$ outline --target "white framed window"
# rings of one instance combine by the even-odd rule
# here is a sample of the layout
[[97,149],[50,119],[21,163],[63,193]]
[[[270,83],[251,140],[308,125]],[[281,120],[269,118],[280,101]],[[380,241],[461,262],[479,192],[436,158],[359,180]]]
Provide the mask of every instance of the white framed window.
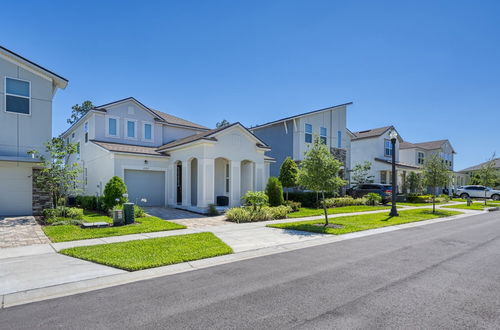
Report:
[[137,139],[137,121],[132,119],[125,119],[125,138],[130,139]]
[[76,146],[77,150],[76,155],[77,160],[80,160],[81,158],[80,142],[78,142]]
[[340,149],[342,146],[342,132],[339,130],[337,133],[337,147]]
[[323,127],[320,127],[320,139],[322,143],[326,145],[327,143],[327,128]]
[[88,140],[89,124],[90,123],[86,122],[84,124],[84,139],[85,143],[87,143],[89,139]]
[[423,152],[417,152],[417,162],[419,165],[423,165],[424,164],[425,156]]
[[84,169],[84,185],[87,186],[88,184],[88,171],[86,167]]
[[149,122],[143,122],[142,125],[142,139],[145,141],[153,141],[154,131],[154,127],[153,123]]
[[226,171],[225,172],[225,187],[226,193],[229,193],[230,185],[230,166],[228,162],[225,167]]
[[106,116],[105,118],[106,122],[106,136],[109,137],[119,137],[120,135],[119,117],[110,116]]
[[392,142],[390,140],[386,139],[384,141],[384,156],[388,157],[392,156]]
[[305,127],[305,142],[308,143],[312,143],[312,135],[313,129],[311,124],[307,124],[306,122]]
[[7,112],[26,115],[31,115],[31,85],[30,81],[23,80],[5,77],[4,91],[5,111]]

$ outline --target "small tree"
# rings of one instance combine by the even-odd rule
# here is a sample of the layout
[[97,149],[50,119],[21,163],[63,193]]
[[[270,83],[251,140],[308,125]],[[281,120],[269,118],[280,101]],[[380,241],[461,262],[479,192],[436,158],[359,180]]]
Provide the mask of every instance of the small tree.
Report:
[[[490,159],[484,164],[481,167],[477,173],[479,184],[488,187],[496,186],[495,185],[499,179],[499,175],[498,171],[495,166],[496,157],[495,152]],[[485,197],[484,202],[486,206],[487,203],[487,190],[485,190]]]
[[104,194],[103,198],[105,206],[109,209],[113,208],[114,206],[123,204],[123,203],[127,202],[127,198],[122,195],[127,194],[127,188],[124,182],[121,178],[117,176],[113,176],[105,185]]
[[352,181],[355,184],[373,183],[374,181],[374,176],[369,174],[370,173],[372,164],[368,161],[363,162],[365,163],[359,163],[354,166],[351,173]]
[[66,144],[63,138],[57,137],[45,143],[46,155],[42,154],[36,150],[32,150],[27,152],[40,160],[43,166],[38,175],[34,179],[34,183],[36,187],[50,194],[54,208],[58,207],[58,201],[62,198],[68,196],[69,192],[74,191],[77,185],[80,169],[76,163],[67,163],[69,156],[77,152],[77,144]]
[[220,128],[225,126],[230,125],[229,121],[228,121],[225,119],[224,119],[221,121],[216,123],[216,128]]
[[72,124],[79,120],[82,117],[94,107],[91,101],[87,100],[88,101],[85,101],[80,105],[77,104],[72,107],[72,112],[70,118],[66,121],[70,124]]
[[346,184],[346,181],[340,178],[339,174],[342,163],[333,156],[328,149],[328,147],[322,143],[318,137],[315,137],[314,143],[310,150],[306,152],[304,160],[301,163],[298,180],[299,185],[305,188],[321,194],[323,207],[325,218],[325,227],[328,226],[328,214],[325,201],[325,192],[338,192],[340,188]]
[[266,189],[266,193],[268,197],[270,206],[279,206],[284,204],[283,193],[283,188],[281,183],[278,178],[274,177],[270,177],[267,184]]
[[[287,157],[282,164],[280,168],[279,180],[282,184],[283,187],[288,188],[293,188],[297,186],[298,176],[299,169],[295,161],[290,157]],[[288,189],[286,192],[286,200],[288,200]]]
[[424,180],[425,184],[433,189],[432,199],[433,205],[433,213],[435,213],[435,199],[438,186],[439,187],[446,186],[449,182],[451,178],[451,173],[440,157],[436,154],[429,157],[425,160],[422,173]]
[[423,179],[421,174],[416,172],[409,172],[409,173],[406,178],[408,189],[409,187],[410,193],[420,193],[423,189]]
[[259,191],[248,191],[242,198],[242,199],[247,206],[251,206],[254,212],[255,211],[260,210],[261,207],[267,205],[269,200],[268,197],[265,192]]

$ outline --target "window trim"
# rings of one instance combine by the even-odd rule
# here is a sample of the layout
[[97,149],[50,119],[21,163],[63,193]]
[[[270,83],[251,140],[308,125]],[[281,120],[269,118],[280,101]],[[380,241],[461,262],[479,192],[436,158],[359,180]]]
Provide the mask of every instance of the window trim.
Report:
[[[321,142],[323,142],[323,138],[324,140],[324,144],[327,145],[328,145],[328,129],[325,127],[320,127],[319,133]],[[322,132],[322,129],[324,129],[326,133],[323,136]]]
[[[304,142],[307,143],[313,143],[313,125],[308,123],[304,123]],[[310,133],[308,133],[306,127],[309,125],[311,128]],[[307,136],[310,135],[311,139],[311,141],[309,142],[307,142]]]
[[225,165],[225,193],[228,194],[230,193],[230,166],[231,166],[229,162],[228,161]]
[[[134,140],[138,140],[137,134],[138,130],[137,125],[138,121],[134,119],[128,118],[124,118],[124,137],[125,139]],[[134,137],[129,137],[128,134],[128,124],[129,122],[133,122],[134,124]]]
[[337,140],[338,140],[337,146],[340,150],[342,147],[342,131],[338,130],[337,133]]
[[84,123],[84,143],[88,143],[89,139],[89,123],[88,121]]
[[[107,137],[116,138],[120,138],[120,117],[107,115],[105,117],[105,136]],[[116,121],[116,135],[111,135],[109,131],[109,119],[115,119]]]
[[[32,93],[31,86],[31,81],[15,78],[9,76],[5,76],[4,79],[4,112],[12,114],[20,115],[31,116],[31,111],[32,107],[31,102],[32,96],[31,98]],[[29,101],[28,106],[29,104],[29,112],[28,114],[9,111],[7,111],[7,96],[11,96],[23,98],[28,99]],[[29,97],[14,94],[8,93],[7,92],[7,79],[18,80],[18,81],[27,82],[29,86]]]
[[[419,165],[423,165],[425,161],[425,153],[420,151],[417,151],[417,164]],[[420,158],[420,154],[423,156]],[[420,159],[423,161],[420,162]]]
[[[151,142],[154,141],[154,123],[152,122],[146,121],[142,121],[142,140],[145,141]],[[145,125],[147,124],[151,125],[151,139],[147,139],[145,135],[146,130],[145,129]]]
[[[391,140],[387,139],[384,139],[384,157],[392,157],[392,154],[394,152],[392,147],[392,143]],[[389,150],[391,150],[391,153],[389,154],[388,154],[385,152],[389,149],[386,147],[386,143],[388,142],[390,146]]]

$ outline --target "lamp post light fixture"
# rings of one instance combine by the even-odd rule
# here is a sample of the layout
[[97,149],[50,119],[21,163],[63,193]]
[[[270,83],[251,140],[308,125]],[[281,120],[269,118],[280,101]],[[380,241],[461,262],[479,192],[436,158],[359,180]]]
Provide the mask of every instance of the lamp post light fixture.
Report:
[[396,162],[396,144],[398,136],[398,135],[395,129],[392,129],[389,135],[390,137],[392,149],[391,148],[392,160],[392,194],[391,198],[392,204],[391,210],[389,216],[393,217],[399,215],[397,211],[396,202],[397,183]]

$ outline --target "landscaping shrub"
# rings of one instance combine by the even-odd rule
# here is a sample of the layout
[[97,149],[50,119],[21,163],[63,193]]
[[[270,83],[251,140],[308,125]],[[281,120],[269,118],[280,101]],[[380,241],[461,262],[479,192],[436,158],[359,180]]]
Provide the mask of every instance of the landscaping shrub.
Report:
[[436,198],[436,202],[439,203],[446,203],[450,201],[450,197],[447,195],[443,194],[441,195]]
[[270,207],[266,206],[256,209],[251,208],[253,207],[238,207],[227,210],[225,214],[228,221],[238,222],[238,223],[270,220],[279,219],[283,219],[287,217],[287,214],[291,212],[290,207],[282,205],[277,207]]
[[359,198],[353,199],[355,198],[348,196],[344,196],[346,197],[331,198],[325,199],[325,204],[327,208],[339,207],[348,206],[365,205],[366,203],[366,199],[364,198]]
[[[314,208],[318,208],[321,207],[321,199],[319,195],[315,192],[290,192],[288,193],[289,197],[288,198],[293,201],[301,203],[302,207]],[[332,193],[325,193],[325,198],[330,198],[338,196],[338,194]]]
[[76,196],[75,200],[77,205],[85,210],[94,211],[99,211],[103,212],[106,211],[106,207],[104,204],[104,200],[102,197],[92,196]]
[[76,225],[78,226],[82,224],[84,222],[81,220],[77,220],[73,219],[69,220],[60,220],[60,218],[56,218],[50,220],[45,223],[53,226],[72,225]]
[[291,208],[291,212],[295,212],[299,211],[302,206],[300,202],[290,201],[292,200],[288,200],[284,202],[284,206],[285,205]]
[[47,220],[57,218],[58,216],[58,210],[53,208],[47,208],[42,211],[42,215],[44,218],[47,223]]
[[366,201],[366,205],[369,205],[374,206],[380,204],[382,200],[382,198],[379,194],[375,193],[368,193],[365,197]]
[[264,192],[260,191],[248,191],[242,198],[243,201],[246,206],[250,206],[255,210],[259,209],[263,206],[267,205],[268,203],[268,197]]
[[411,203],[428,203],[432,202],[432,195],[423,195],[413,194],[409,194],[407,197],[407,201]]
[[278,206],[283,205],[284,201],[283,194],[283,188],[281,183],[278,178],[274,177],[270,177],[267,184],[266,189],[266,193],[268,197],[270,207],[271,206]]
[[45,209],[41,212],[44,218],[46,223],[50,223],[52,220],[60,218],[81,219],[83,219],[83,209],[77,208],[73,208],[61,206],[60,206],[55,209],[51,208]]
[[210,216],[218,216],[219,214],[219,213],[217,209],[215,204],[209,204],[208,206],[208,210],[207,214]]
[[128,201],[123,195],[127,193],[127,188],[123,180],[117,176],[113,176],[108,182],[105,186],[104,193],[104,203],[107,209],[112,209],[115,205],[119,205]]

